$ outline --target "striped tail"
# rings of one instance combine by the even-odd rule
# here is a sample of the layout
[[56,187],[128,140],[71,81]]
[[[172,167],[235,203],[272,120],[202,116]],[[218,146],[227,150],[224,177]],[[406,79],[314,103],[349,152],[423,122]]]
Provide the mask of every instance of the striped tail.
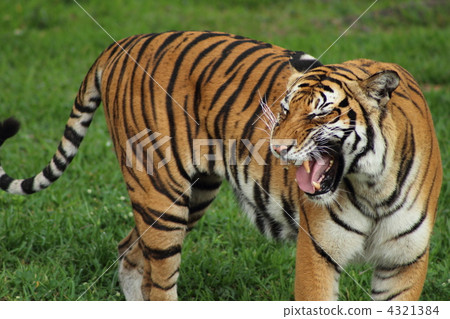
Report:
[[[98,63],[95,63],[91,68],[82,83],[74,103],[70,117],[66,125],[65,130],[55,154],[47,166],[35,176],[24,179],[15,179],[9,176],[0,164],[0,188],[8,193],[26,195],[41,191],[49,186],[61,176],[75,156],[91,122],[93,116],[101,101],[100,83],[101,71],[98,70]],[[12,118],[10,118],[1,123],[0,121],[0,146],[7,139],[16,134],[19,128],[19,122]]]

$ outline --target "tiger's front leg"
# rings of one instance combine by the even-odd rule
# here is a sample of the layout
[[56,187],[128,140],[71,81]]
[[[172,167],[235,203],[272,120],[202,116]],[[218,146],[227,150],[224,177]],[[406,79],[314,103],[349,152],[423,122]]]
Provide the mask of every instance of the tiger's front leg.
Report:
[[362,254],[367,236],[361,229],[368,229],[369,224],[364,224],[363,220],[359,220],[360,230],[356,229],[351,223],[357,221],[360,214],[347,210],[343,210],[341,206],[330,206],[318,205],[306,200],[301,204],[300,215],[300,223],[297,244],[295,288],[295,300],[337,300],[339,296],[339,278],[342,270],[357,257]]
[[379,266],[375,268],[372,279],[372,298],[376,300],[414,301],[419,299],[425,280],[427,271],[429,251],[428,247],[425,252],[406,265],[392,266],[387,267]]
[[338,286],[340,271],[333,262],[314,237],[314,234],[310,234],[311,229],[305,215],[300,217],[300,226],[297,243],[295,285],[295,300],[302,301],[338,300]]

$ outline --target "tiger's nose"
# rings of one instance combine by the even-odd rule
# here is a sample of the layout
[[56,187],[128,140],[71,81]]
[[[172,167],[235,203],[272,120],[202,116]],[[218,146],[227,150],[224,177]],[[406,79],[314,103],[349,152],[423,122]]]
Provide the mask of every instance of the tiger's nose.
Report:
[[280,154],[284,151],[286,152],[288,148],[286,145],[274,145],[273,148],[273,150],[279,154]]
[[290,149],[293,145],[273,145],[273,147],[272,147],[275,152],[281,156],[285,156]]

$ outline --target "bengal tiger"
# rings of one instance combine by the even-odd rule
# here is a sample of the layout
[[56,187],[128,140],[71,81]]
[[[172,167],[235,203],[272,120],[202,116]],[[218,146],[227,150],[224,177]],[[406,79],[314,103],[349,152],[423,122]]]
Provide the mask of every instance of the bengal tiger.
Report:
[[[398,65],[367,60],[356,60],[334,65],[323,65],[310,55],[239,36],[218,32],[168,32],[133,36],[112,44],[96,60],[81,85],[59,145],[49,164],[38,175],[25,179],[12,179],[0,166],[0,188],[12,194],[30,194],[43,190],[60,177],[74,157],[99,105],[102,100],[109,130],[133,208],[136,227],[119,244],[119,282],[127,300],[176,300],[183,240],[215,198],[224,179],[231,185],[242,208],[263,234],[271,238],[297,240],[296,273],[294,293],[297,300],[338,300],[338,279],[345,266],[353,262],[365,261],[374,264],[371,298],[375,300],[410,300],[419,298],[426,275],[430,240],[442,178],[440,155],[431,117],[424,98],[412,76]],[[3,123],[0,133],[0,144],[18,130],[17,120],[9,119]]]

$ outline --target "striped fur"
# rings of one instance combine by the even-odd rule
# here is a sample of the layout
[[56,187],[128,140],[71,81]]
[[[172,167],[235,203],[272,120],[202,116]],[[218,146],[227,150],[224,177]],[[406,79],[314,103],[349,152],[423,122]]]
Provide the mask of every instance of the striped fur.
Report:
[[[296,299],[324,299],[337,298],[338,275],[344,266],[354,261],[369,262],[375,266],[372,284],[372,298],[376,300],[410,300],[419,298],[426,275],[429,241],[434,221],[442,178],[442,171],[439,148],[435,135],[430,112],[417,84],[409,73],[398,65],[361,59],[334,65],[321,66],[306,73],[294,73],[289,82],[290,89],[285,98],[280,116],[273,126],[271,147],[275,155],[295,165],[299,187],[304,190],[307,198],[301,205],[301,226],[307,232],[299,232],[296,274]],[[320,290],[315,284],[321,277],[329,279]],[[292,139],[291,144],[276,144],[278,139]],[[324,162],[331,167],[327,172],[319,165]],[[310,168],[306,168],[304,163],[308,163]]]
[[[336,299],[340,267],[356,259],[364,259],[376,264],[372,293],[375,299],[411,299],[419,296],[426,270],[427,247],[441,181],[439,154],[426,104],[411,76],[397,66],[375,64],[369,61],[356,61],[338,66],[323,66],[309,55],[238,36],[215,32],[168,32],[134,36],[122,40],[106,49],[92,66],[81,86],[57,151],[43,171],[28,179],[12,179],[0,168],[0,188],[10,193],[29,194],[46,188],[59,178],[75,155],[97,108],[102,100],[109,129],[132,204],[136,225],[119,245],[119,275],[121,286],[127,299],[161,300],[177,300],[177,286],[183,238],[202,216],[219,191],[222,180],[228,179],[243,209],[263,234],[274,238],[299,240],[296,281],[296,299]],[[331,128],[321,134],[322,148],[329,137],[342,141],[342,150],[349,150],[340,165],[341,179],[332,192],[316,196],[305,195],[294,182],[298,167],[283,165],[275,155],[293,161],[286,152],[290,145],[270,145],[269,140],[292,138],[299,142],[320,123],[310,117],[314,125],[303,121],[304,110],[295,106],[303,103],[302,96],[311,99],[313,92],[322,92],[326,99],[331,99],[329,88],[341,92],[333,96],[346,97],[349,106],[340,105],[348,111],[325,116]],[[402,78],[388,105],[375,112],[362,100],[364,90],[344,84],[355,78],[364,79],[380,68],[394,69]],[[326,70],[334,80],[318,79],[324,82],[320,89],[310,89],[319,70]],[[396,141],[404,153],[413,153],[409,162],[392,152],[391,141]],[[373,177],[384,172],[391,175],[388,185],[378,185]],[[6,139],[16,132],[11,122],[0,131],[0,138]],[[423,114],[419,124],[411,123],[414,112]],[[273,114],[279,112],[280,100],[283,96],[281,116],[277,119]],[[416,129],[427,131],[418,139]],[[294,161],[299,165],[311,154]],[[377,102],[386,100],[386,96],[375,96]],[[401,117],[402,127],[391,119]],[[424,140],[428,140],[428,148],[422,151]],[[376,194],[372,202],[365,193]],[[339,122],[345,129],[331,127]],[[411,105],[407,110],[394,105]],[[287,83],[291,89],[285,96]],[[415,276],[409,278],[410,268]],[[421,164],[424,158],[430,165]],[[299,222],[303,230],[298,232]]]

